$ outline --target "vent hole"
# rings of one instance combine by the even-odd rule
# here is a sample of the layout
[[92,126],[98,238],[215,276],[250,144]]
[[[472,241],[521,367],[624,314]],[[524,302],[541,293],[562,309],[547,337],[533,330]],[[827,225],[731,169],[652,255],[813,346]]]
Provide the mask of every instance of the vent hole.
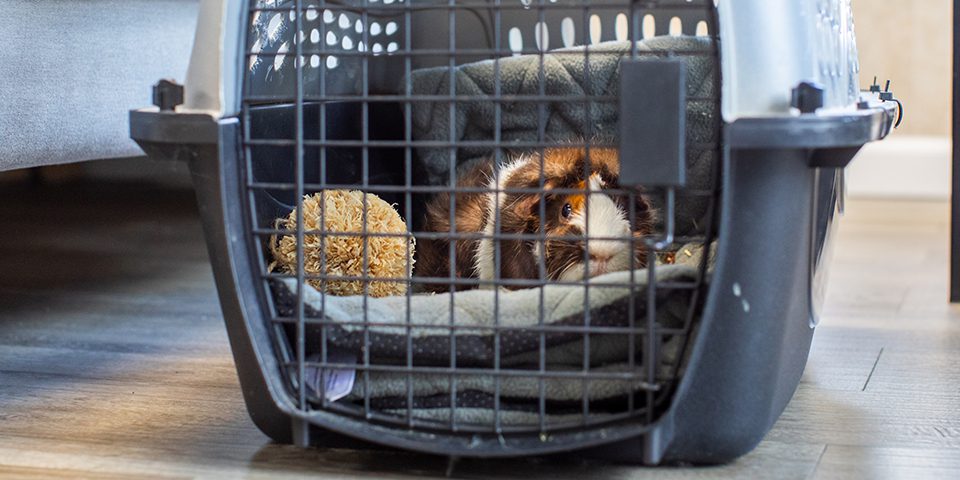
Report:
[[697,23],[696,30],[696,36],[704,37],[709,35],[709,30],[708,25],[705,21],[701,21]]
[[573,20],[569,17],[565,17],[561,22],[561,37],[564,47],[571,47],[575,45],[575,24]]
[[653,38],[656,34],[656,20],[654,16],[650,14],[648,14],[643,17],[642,24],[642,35],[644,39]]
[[549,33],[548,28],[546,24],[542,22],[537,22],[534,27],[534,36],[535,42],[537,46],[540,51],[544,51],[549,49]]
[[514,55],[520,55],[523,49],[523,43],[522,34],[519,28],[514,27],[509,30],[508,37],[508,43],[510,48]]
[[289,47],[288,43],[285,42],[278,48],[277,53],[274,58],[274,70],[277,71],[281,68],[286,58],[285,53],[288,51]]
[[669,35],[674,36],[679,36],[683,34],[682,20],[678,17],[674,17],[670,19],[669,28]]
[[601,18],[595,14],[590,16],[589,23],[589,35],[591,44],[597,44],[601,42],[602,36]]
[[275,40],[279,34],[280,27],[283,21],[282,15],[278,13],[271,18],[268,24],[267,29],[267,35],[271,40]]
[[628,39],[628,22],[627,15],[623,13],[619,13],[616,17],[615,22],[615,36],[616,40],[620,41],[624,41]]

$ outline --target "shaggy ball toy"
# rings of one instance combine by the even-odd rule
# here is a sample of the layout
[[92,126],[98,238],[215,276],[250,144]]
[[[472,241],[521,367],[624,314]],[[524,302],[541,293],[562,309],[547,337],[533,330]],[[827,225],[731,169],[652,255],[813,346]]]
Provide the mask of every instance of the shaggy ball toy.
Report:
[[[369,282],[368,295],[375,297],[407,294],[407,283],[412,271],[415,240],[407,237],[407,226],[394,207],[375,195],[367,193],[366,232],[371,233],[392,233],[398,236],[368,236],[350,235],[337,235],[337,233],[359,233],[363,231],[363,206],[364,194],[360,191],[331,190],[304,196],[303,202],[303,217],[305,232],[321,230],[321,220],[326,234],[323,240],[320,234],[304,234],[304,270],[306,274],[361,277],[395,278],[400,281],[378,280]],[[284,273],[294,274],[296,270],[296,235],[286,235],[278,240],[271,241],[271,248],[275,261],[269,266],[271,271],[277,268]],[[323,280],[316,278],[306,282],[320,291],[333,295],[359,295],[364,293],[364,282],[357,280]],[[285,219],[277,219],[278,228],[296,231],[296,209]],[[325,249],[325,271],[321,271],[321,248]],[[365,242],[367,246],[367,272],[363,271]]]

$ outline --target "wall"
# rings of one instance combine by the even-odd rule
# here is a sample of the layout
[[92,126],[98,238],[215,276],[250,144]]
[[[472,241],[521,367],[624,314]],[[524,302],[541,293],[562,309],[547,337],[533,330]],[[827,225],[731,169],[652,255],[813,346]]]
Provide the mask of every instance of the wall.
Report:
[[892,80],[891,89],[905,105],[904,123],[887,141],[866,147],[848,170],[850,196],[858,197],[928,198],[943,199],[950,196],[950,159],[952,47],[952,0],[853,0],[854,12],[861,64],[861,84],[865,89],[875,76]]
[[880,79],[891,79],[894,92],[908,107],[906,121],[897,134],[950,135],[950,111],[952,59],[951,54],[952,0],[853,0],[854,12],[861,64],[861,82],[865,88],[876,74]]

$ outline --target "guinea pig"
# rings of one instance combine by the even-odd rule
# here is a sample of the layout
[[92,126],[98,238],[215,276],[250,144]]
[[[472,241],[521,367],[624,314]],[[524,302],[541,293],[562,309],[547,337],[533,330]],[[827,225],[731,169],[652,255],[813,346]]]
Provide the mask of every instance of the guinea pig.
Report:
[[[562,147],[521,155],[503,165],[494,176],[494,160],[486,157],[459,169],[457,187],[475,190],[455,193],[453,217],[456,234],[470,237],[455,240],[455,278],[495,279],[496,242],[500,245],[499,279],[541,279],[541,263],[548,281],[580,281],[605,273],[645,267],[646,263],[646,247],[641,237],[652,233],[657,214],[641,190],[621,188],[619,184],[619,162],[617,149],[596,147],[589,149],[590,177],[585,179],[587,152],[584,148]],[[416,276],[450,278],[450,242],[442,238],[420,238],[417,242],[418,257],[415,272]],[[451,233],[451,193],[440,193],[427,202],[423,231],[428,232]],[[501,234],[539,235],[543,227],[544,240],[528,238],[495,238],[498,211]],[[447,283],[433,283],[426,286],[427,291],[448,291],[455,287]],[[628,203],[632,198],[634,204],[633,223]],[[477,285],[459,285],[456,290],[472,288]],[[480,286],[487,288],[494,286],[488,283]],[[636,238],[631,249],[631,237]]]

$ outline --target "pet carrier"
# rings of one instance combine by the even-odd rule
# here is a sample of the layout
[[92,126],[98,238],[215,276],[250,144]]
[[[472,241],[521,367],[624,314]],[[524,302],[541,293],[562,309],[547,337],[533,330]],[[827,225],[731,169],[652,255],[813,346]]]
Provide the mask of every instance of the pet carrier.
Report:
[[831,226],[842,195],[843,168],[863,144],[887,136],[897,111],[889,92],[860,92],[850,0],[786,1],[734,0],[205,0],[185,87],[163,81],[155,87],[156,109],[131,112],[131,134],[150,155],[190,161],[226,324],[249,413],[261,431],[280,442],[336,446],[377,445],[459,457],[525,456],[575,451],[631,462],[725,462],[751,450],[772,426],[793,394],[806,362],[825,282]]

